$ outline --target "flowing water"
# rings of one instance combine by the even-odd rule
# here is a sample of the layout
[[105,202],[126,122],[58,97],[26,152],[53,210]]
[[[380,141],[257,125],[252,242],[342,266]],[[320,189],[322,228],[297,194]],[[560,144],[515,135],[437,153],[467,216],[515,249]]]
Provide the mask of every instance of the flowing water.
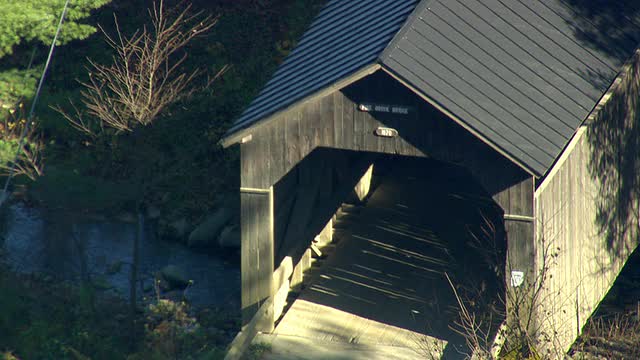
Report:
[[[101,289],[127,297],[129,286],[129,266],[131,262],[132,244],[136,231],[136,224],[110,220],[98,220],[59,211],[31,208],[21,203],[10,205],[3,229],[4,235],[0,240],[0,259],[17,273],[38,274],[60,280],[77,282],[84,277],[99,283]],[[201,307],[208,306],[235,309],[239,308],[240,290],[240,270],[237,264],[226,260],[220,256],[194,251],[179,243],[163,241],[155,238],[152,231],[147,231],[140,245],[140,286],[146,296],[152,296],[154,274],[167,265],[174,265],[184,270],[193,283],[184,293],[187,300],[194,305]]]

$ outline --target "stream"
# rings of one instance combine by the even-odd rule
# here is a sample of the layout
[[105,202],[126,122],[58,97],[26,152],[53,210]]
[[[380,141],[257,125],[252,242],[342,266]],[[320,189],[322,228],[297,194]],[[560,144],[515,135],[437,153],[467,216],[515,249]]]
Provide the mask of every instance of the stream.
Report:
[[[0,259],[16,273],[37,274],[59,281],[79,282],[82,277],[89,277],[101,291],[111,292],[127,299],[129,291],[129,266],[131,262],[132,242],[136,233],[136,224],[113,220],[91,218],[72,213],[29,207],[22,203],[13,203],[9,208],[0,240]],[[215,307],[235,310],[239,308],[240,294],[240,270],[238,264],[217,255],[195,251],[180,243],[164,241],[156,238],[153,231],[148,230],[140,245],[139,285],[145,297],[154,296],[154,274],[167,265],[173,265],[182,268],[193,284],[184,291],[185,299],[197,307]]]

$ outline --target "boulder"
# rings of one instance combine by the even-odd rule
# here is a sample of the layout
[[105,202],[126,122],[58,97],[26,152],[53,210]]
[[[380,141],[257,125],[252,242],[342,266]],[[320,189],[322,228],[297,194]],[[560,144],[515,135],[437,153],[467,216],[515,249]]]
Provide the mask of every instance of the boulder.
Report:
[[224,207],[218,209],[212,214],[206,217],[190,234],[187,243],[189,247],[199,247],[212,245],[217,240],[218,236],[227,224],[229,223],[233,216],[234,212],[230,208]]
[[120,272],[124,263],[121,261],[116,261],[107,267],[106,272],[107,275],[112,275],[116,274]]
[[147,208],[147,213],[146,215],[148,219],[153,220],[158,219],[161,215],[161,210],[157,207],[153,205],[149,205]]
[[181,218],[177,220],[172,222],[168,224],[171,234],[177,238],[182,239],[186,237],[190,229],[190,227],[189,223],[186,218]]
[[218,245],[223,248],[240,248],[241,242],[240,229],[235,225],[227,225],[222,231],[218,237]]
[[144,282],[143,291],[144,293],[148,293],[153,291],[154,289],[154,284],[151,282]]
[[184,270],[174,265],[166,265],[161,271],[162,278],[166,281],[170,289],[178,289],[187,287],[189,283],[189,279]]
[[189,223],[186,218],[180,218],[172,221],[163,217],[162,217],[157,220],[156,233],[157,237],[161,239],[174,239],[178,240],[182,242],[186,242],[186,237],[188,236],[191,229],[191,225]]
[[102,277],[98,277],[98,278],[93,279],[92,284],[95,289],[99,290],[103,290],[103,291],[112,289],[113,285],[112,284],[108,282],[108,280]]

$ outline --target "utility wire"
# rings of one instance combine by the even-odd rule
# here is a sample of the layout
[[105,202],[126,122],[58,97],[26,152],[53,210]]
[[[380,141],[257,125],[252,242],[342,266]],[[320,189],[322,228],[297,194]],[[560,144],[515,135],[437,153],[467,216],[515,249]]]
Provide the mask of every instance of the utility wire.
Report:
[[68,9],[69,1],[71,0],[66,0],[56,31],[55,35],[51,44],[47,59],[34,97],[26,123],[22,131],[18,147],[14,159],[9,168],[9,174],[5,182],[2,194],[0,196],[0,207],[2,206],[8,197],[8,188],[15,172],[15,167],[20,155],[23,150],[24,142],[34,115],[36,105],[38,101],[42,88],[53,54],[56,44],[58,38]]

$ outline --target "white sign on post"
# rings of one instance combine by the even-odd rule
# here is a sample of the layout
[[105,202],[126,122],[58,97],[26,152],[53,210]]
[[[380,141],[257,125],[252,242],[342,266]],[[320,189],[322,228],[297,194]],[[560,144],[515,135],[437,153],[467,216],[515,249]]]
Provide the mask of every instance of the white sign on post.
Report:
[[524,272],[522,271],[511,271],[511,286],[514,287],[518,287],[522,285],[524,281]]

